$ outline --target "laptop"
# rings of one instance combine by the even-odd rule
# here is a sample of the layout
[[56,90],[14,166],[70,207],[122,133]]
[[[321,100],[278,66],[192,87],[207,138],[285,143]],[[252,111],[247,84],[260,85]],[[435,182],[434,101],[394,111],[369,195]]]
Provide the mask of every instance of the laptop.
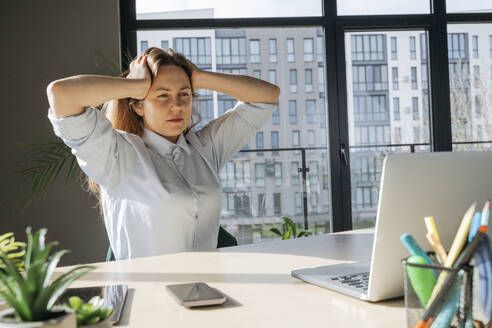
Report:
[[[411,233],[426,252],[432,250],[425,236],[426,232],[424,216],[434,216],[442,245],[448,250],[452,244],[455,234],[464,214],[473,203],[477,202],[477,210],[481,211],[486,200],[492,197],[492,152],[436,152],[430,153],[391,154],[384,159],[373,246],[371,258],[367,262],[347,263],[291,271],[292,276],[307,282],[368,301],[378,301],[403,296],[403,267],[401,260],[409,255],[399,239],[402,234]],[[492,229],[487,229],[490,237]]]

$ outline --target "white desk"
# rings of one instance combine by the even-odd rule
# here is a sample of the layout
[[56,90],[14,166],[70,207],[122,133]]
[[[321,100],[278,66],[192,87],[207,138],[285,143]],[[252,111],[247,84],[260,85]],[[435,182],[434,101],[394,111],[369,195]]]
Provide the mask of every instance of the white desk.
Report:
[[[290,276],[291,270],[337,263],[369,259],[372,249],[372,229],[346,233],[326,235],[221,249],[208,252],[190,252],[104,263],[96,263],[97,268],[75,282],[71,287],[94,286],[108,284],[128,284],[130,290],[120,325],[131,327],[300,327],[404,327],[406,323],[403,299],[399,299],[376,303],[369,303],[300,281]],[[224,306],[188,310],[178,305],[165,290],[165,284],[192,282],[203,281],[225,293],[229,298]],[[69,268],[57,268],[57,274]]]

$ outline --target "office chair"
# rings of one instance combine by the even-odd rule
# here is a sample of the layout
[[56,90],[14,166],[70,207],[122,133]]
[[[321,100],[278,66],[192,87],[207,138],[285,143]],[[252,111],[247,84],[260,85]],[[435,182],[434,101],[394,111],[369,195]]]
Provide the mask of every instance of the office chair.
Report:
[[[236,246],[238,245],[237,239],[235,237],[222,227],[220,226],[219,232],[218,235],[218,239],[217,248]],[[108,249],[106,257],[106,262],[112,261],[116,260],[115,259],[111,246],[109,246]]]

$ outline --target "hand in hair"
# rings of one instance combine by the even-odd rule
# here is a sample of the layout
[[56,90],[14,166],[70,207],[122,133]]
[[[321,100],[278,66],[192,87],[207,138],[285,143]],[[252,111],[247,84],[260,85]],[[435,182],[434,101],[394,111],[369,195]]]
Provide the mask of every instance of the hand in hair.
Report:
[[140,80],[142,83],[142,87],[138,93],[137,91],[135,98],[138,99],[144,99],[147,95],[150,88],[152,82],[150,69],[147,64],[148,55],[143,56],[143,55],[132,61],[129,68],[130,72],[125,78],[130,79]]

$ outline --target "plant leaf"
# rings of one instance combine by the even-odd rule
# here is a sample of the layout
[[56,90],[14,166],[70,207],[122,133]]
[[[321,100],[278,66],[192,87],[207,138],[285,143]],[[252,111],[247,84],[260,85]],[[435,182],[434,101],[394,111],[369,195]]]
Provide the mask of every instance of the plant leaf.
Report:
[[282,236],[282,233],[276,228],[271,228],[270,231],[280,236]]

